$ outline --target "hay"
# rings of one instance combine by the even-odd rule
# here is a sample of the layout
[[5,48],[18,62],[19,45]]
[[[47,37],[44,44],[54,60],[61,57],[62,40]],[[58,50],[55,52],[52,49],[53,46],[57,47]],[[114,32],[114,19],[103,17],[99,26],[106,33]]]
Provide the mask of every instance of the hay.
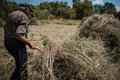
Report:
[[[120,65],[118,64],[111,64],[109,55],[109,51],[105,49],[107,48],[110,49],[104,45],[108,45],[107,44],[105,40],[108,39],[106,40],[110,41],[114,39],[114,37],[119,39],[119,35],[117,35],[111,38],[111,35],[109,38],[108,34],[111,34],[111,31],[113,35],[118,34],[112,30],[108,30],[111,28],[112,28],[117,31],[118,29],[119,31],[119,26],[117,22],[116,21],[114,23],[114,20],[111,22],[107,21],[110,19],[104,17],[109,15],[94,15],[90,17],[85,19],[84,20],[79,30],[79,34],[77,35],[72,35],[74,36],[66,39],[62,44],[56,43],[51,40],[47,37],[42,35],[39,35],[39,39],[41,40],[38,40],[41,45],[39,47],[43,46],[43,52],[36,51],[32,51],[27,54],[29,54],[28,65],[28,80],[120,80],[119,74],[120,72]],[[109,18],[114,19],[111,15],[110,14]],[[111,26],[115,25],[115,28],[111,27]],[[99,32],[97,28],[99,28],[101,29]],[[110,25],[110,28],[109,26],[105,26],[106,25]],[[34,37],[35,39],[36,41],[36,37]],[[106,33],[103,35],[101,34]],[[12,59],[9,60],[12,61]],[[6,77],[2,78],[3,79]]]
[[28,68],[29,72],[29,78],[28,76],[29,80],[56,80],[56,77],[54,76],[53,69],[53,64],[55,56],[57,50],[57,46],[55,47],[54,48],[55,44],[50,41],[46,36],[40,35],[42,36],[41,39],[43,46],[44,46],[43,51],[44,52],[40,52],[38,51],[34,54],[33,52],[34,56],[30,57],[30,59],[28,63],[29,65],[29,70]]
[[86,39],[82,39],[75,37],[70,38],[63,43],[64,44],[58,45],[53,42],[50,41],[52,40],[47,39],[44,37],[45,39],[43,40],[47,41],[45,45],[44,46],[44,53],[40,53],[40,52],[37,53],[33,56],[32,57],[28,63],[30,67],[29,68],[28,70],[30,70],[29,73],[29,80],[33,80],[33,79],[37,80],[41,79],[39,80],[82,80],[86,79],[85,80],[89,79],[93,80],[94,79],[98,79],[99,77],[103,79],[104,76],[102,69],[107,66],[109,58],[106,54],[105,50],[101,41],[97,40]]
[[99,39],[104,42],[105,45],[103,46],[105,47],[107,52],[109,53],[113,60],[113,62],[117,62],[120,61],[119,58],[120,60],[119,56],[120,58],[120,32],[119,34],[120,30],[120,21],[113,16],[113,15],[106,14],[100,15],[97,14],[93,15],[85,19],[84,18],[80,26],[79,25],[79,29],[78,34],[80,38],[88,38],[90,37],[94,39]]
[[[78,35],[73,35],[73,37],[69,38],[66,39],[63,44],[56,43],[52,41],[46,37],[42,38],[44,47],[44,53],[38,52],[29,60],[31,60],[28,64],[30,65],[29,72],[29,80],[118,80],[120,79],[119,74],[120,71],[118,70],[120,69],[119,64],[111,64],[111,56],[109,56],[110,52],[111,52],[111,54],[116,52],[116,49],[112,50],[112,53],[110,50],[111,46],[109,46],[107,42],[110,41],[119,40],[119,34],[116,33],[118,32],[115,32],[112,30],[119,31],[119,22],[111,15],[94,15],[90,17],[83,20],[85,21],[82,21],[82,25],[80,26],[79,33]],[[119,47],[119,44],[117,44],[117,47]],[[115,28],[113,27],[111,26],[115,26]]]
[[[63,51],[62,53],[64,57],[65,55],[65,59],[68,64],[67,65],[69,66],[70,70],[68,70],[72,73],[68,75],[70,75],[73,76],[67,79],[70,80],[85,80],[89,79],[87,80],[100,79],[98,78],[103,76],[101,75],[103,66],[106,66],[108,63],[108,56],[107,58],[106,53],[103,47],[103,43],[98,40],[94,41],[96,40],[86,39],[80,39],[76,37],[75,37],[71,39],[70,39],[64,43],[63,47]],[[67,70],[66,74],[68,72]]]
[[34,17],[30,19],[30,25],[39,25],[39,20],[35,17]]

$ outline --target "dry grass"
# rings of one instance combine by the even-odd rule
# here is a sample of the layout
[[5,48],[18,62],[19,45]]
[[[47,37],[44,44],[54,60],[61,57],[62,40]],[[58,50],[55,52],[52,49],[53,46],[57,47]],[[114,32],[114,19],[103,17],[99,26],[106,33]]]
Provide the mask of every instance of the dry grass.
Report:
[[54,74],[54,69],[53,71],[54,64],[53,64],[55,60],[55,56],[56,56],[59,50],[60,53],[58,46],[59,48],[61,44],[62,46],[63,41],[68,38],[72,35],[76,33],[77,27],[77,25],[67,25],[51,24],[53,23],[49,24],[43,23],[43,24],[38,27],[39,26],[29,26],[31,27],[30,29],[30,33],[32,33],[28,36],[31,36],[30,40],[34,42],[38,47],[44,50],[44,53],[37,51],[37,50],[33,52],[33,57],[30,57],[31,62],[28,62],[29,65],[29,63],[31,64],[29,68],[30,72],[29,72],[30,74],[29,79],[31,80],[35,79],[36,80],[42,79],[44,80],[48,80],[53,79],[51,80],[56,80],[57,78]]
[[89,17],[88,18],[83,20],[79,29],[79,32],[78,33],[79,37],[84,38],[82,37],[88,38],[90,37],[94,39],[99,39],[103,41],[104,43],[104,47],[105,47],[107,52],[109,53],[113,60],[111,61],[116,62],[120,62],[120,49],[119,51],[120,47],[120,32],[119,34],[120,30],[120,21],[117,19],[112,15],[105,14],[101,15],[94,14],[96,15],[93,15]]
[[[78,34],[76,36],[76,32],[78,29],[78,25],[76,24],[68,25],[49,23],[41,23],[38,25],[34,26],[30,26],[29,35],[30,41],[31,41],[36,44],[36,46],[42,49],[44,51],[42,52],[41,52],[37,50],[32,50],[28,48],[28,71],[29,75],[28,76],[28,80],[120,80],[119,74],[120,72],[120,65],[116,63],[111,63],[110,60],[111,58],[109,57],[105,47],[104,46],[105,43],[98,38],[97,39],[89,38],[80,38]],[[11,73],[13,69],[14,65],[14,61],[8,53],[5,50],[3,45],[3,50],[2,48],[0,49],[4,51],[0,53],[0,60],[1,62],[4,61],[0,67],[0,77],[1,75],[0,80],[8,80]],[[2,39],[1,42],[4,40],[1,38]]]
[[[8,79],[10,75],[7,74],[11,74],[11,73],[13,69],[13,65],[14,67],[13,62],[14,62],[12,57],[9,55],[4,47],[4,46],[3,42],[4,44],[3,40],[3,36],[4,36],[3,32],[3,28],[1,26],[0,31],[0,63],[1,61],[0,68],[0,80],[7,80]],[[6,77],[6,75],[7,75],[7,76]]]
[[[62,44],[62,43],[66,38],[70,37],[70,35],[74,34],[76,31],[78,26],[76,25],[64,25],[56,24],[44,23],[40,23],[40,25],[31,25],[30,27],[29,34],[28,36],[30,37],[30,41],[34,43],[36,43],[34,44],[40,48],[44,48],[47,49],[43,51],[46,51],[43,53],[49,53],[49,50],[46,50],[50,47],[44,46],[48,44],[49,40],[51,40],[51,43],[49,44],[56,42],[57,46],[58,44]],[[8,53],[4,47],[3,42],[3,30],[1,27],[0,32],[0,43],[1,43],[0,47],[1,45],[0,50],[1,50],[0,53],[0,62],[2,62],[0,66],[0,80],[8,80],[13,70],[14,66],[14,61],[13,59]],[[41,52],[40,52],[36,50],[34,50],[34,51],[28,48],[29,60],[28,59],[29,69],[27,70],[31,71],[33,66],[38,65],[38,66],[41,65],[40,60],[42,56]],[[38,75],[34,76],[36,75],[33,75],[34,73],[36,74],[36,71],[35,69],[34,69],[32,75],[31,74],[30,72],[29,76],[30,74],[29,79],[36,80],[38,79],[35,79],[40,77]],[[31,66],[31,61],[33,62]],[[55,50],[51,51],[51,54],[53,51]],[[8,66],[10,67],[7,67]]]
[[50,23],[55,24],[68,25],[79,25],[80,21],[81,20],[70,20],[62,19],[63,18],[59,19],[49,20],[41,20],[40,23]]

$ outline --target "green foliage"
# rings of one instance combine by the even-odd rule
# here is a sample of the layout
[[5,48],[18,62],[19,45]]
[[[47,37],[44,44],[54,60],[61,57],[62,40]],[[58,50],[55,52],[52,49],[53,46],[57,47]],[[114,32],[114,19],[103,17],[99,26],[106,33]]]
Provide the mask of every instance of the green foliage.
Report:
[[120,20],[120,11],[116,13],[115,16],[116,17]]
[[73,0],[73,8],[75,9],[76,13],[76,19],[82,19],[84,17],[89,16],[94,13],[93,9],[92,2],[88,0],[84,0],[84,2],[80,2],[79,0]]
[[49,12],[46,8],[45,10],[40,10],[39,17],[39,19],[48,19]]
[[3,27],[5,22],[0,18],[0,27]]
[[51,7],[50,3],[48,2],[44,2],[39,5],[39,6],[41,10],[45,10],[45,9],[49,11],[50,11]]
[[0,17],[4,20],[5,20],[8,14],[13,11],[17,9],[18,9],[18,5],[14,2],[10,2],[9,0],[1,0],[0,3]]
[[[48,19],[48,18],[51,19],[51,18],[66,18],[66,19],[69,19],[68,17],[72,18],[72,17],[70,17],[70,14],[67,13],[70,12],[71,9],[70,9],[70,7],[67,5],[67,2],[44,2],[39,5],[39,8],[41,12],[41,10],[47,10],[48,14],[46,14],[46,18],[45,18],[45,16],[43,17],[44,18],[46,19],[47,18]],[[68,17],[65,16],[68,15]],[[41,15],[39,14],[39,15]],[[72,11],[71,11],[72,12]],[[45,15],[45,14],[44,14]]]
[[40,14],[39,16],[40,11],[39,6],[33,6],[33,11],[31,15],[31,17],[35,17],[39,18]]
[[[89,0],[85,0],[82,2],[79,0],[71,0],[73,1],[73,5],[72,7],[68,6],[67,2],[43,2],[36,6],[33,6],[32,4],[33,10],[34,12],[30,15],[30,19],[31,17],[35,17],[39,19],[52,19],[57,18],[72,19],[83,19],[81,18],[86,17],[92,15],[93,13],[104,14],[104,13],[109,14],[114,14],[118,13],[116,11],[115,5],[113,3],[109,3],[107,2],[103,5],[93,5],[91,1]],[[13,11],[18,9],[18,4],[14,2],[12,2],[8,0],[0,0],[0,19],[1,17],[4,21],[5,20],[8,14]]]
[[102,6],[98,4],[97,4],[93,6],[94,10],[94,12],[100,14],[102,9]]
[[59,2],[50,2],[51,7],[51,11],[50,11],[52,15],[57,16],[57,12],[56,12],[59,6]]
[[104,5],[104,12],[110,14],[115,14],[116,13],[116,9],[114,4],[112,3],[108,3],[107,1]]
[[94,9],[95,13],[99,13],[102,14],[106,13],[107,14],[115,14],[116,13],[116,9],[114,4],[112,3],[107,2],[103,5],[96,5],[98,4],[94,5]]
[[80,2],[80,0],[72,0],[74,4],[75,3]]
[[93,9],[92,2],[88,0],[84,0],[84,6],[83,4],[84,9],[84,13],[83,11],[84,14],[83,17],[89,16],[94,13]]
[[61,2],[61,4],[60,2],[56,11],[56,17],[57,15],[59,19],[59,17],[65,18],[64,17],[68,9],[68,7],[66,3]]
[[71,9],[68,9],[66,10],[64,15],[63,18],[68,19],[76,19],[76,15],[75,10],[70,8]]

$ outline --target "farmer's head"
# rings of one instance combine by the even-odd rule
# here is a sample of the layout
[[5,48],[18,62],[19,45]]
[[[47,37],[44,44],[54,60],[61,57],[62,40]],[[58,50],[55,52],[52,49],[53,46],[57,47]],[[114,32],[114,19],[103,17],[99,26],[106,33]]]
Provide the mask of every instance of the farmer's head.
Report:
[[27,16],[28,14],[29,16],[30,12],[33,12],[33,10],[29,4],[25,3],[22,3],[18,6],[20,6],[20,10],[24,12]]

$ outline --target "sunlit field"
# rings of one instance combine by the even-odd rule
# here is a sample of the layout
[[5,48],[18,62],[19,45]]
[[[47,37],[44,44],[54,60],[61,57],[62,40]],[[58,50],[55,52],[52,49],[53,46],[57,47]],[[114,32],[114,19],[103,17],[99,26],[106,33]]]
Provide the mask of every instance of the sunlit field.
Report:
[[[60,21],[56,21],[50,22],[50,20],[48,24],[48,21],[40,21],[39,25],[30,25],[29,27],[29,31],[28,36],[30,41],[34,43],[37,47],[42,49],[43,47],[43,40],[44,38],[49,40],[54,43],[58,44],[62,44],[63,41],[71,36],[76,33],[77,28],[80,22],[80,21],[73,22],[69,21],[68,22],[66,21],[64,22]],[[4,33],[3,32],[3,28],[0,28],[0,63],[1,61],[0,70],[0,80],[9,80],[9,78],[13,70],[14,66],[14,61],[10,54],[5,50],[3,42],[3,37]],[[39,54],[41,53],[37,50],[32,50],[28,48],[28,54],[30,54],[29,58],[34,57],[36,53],[40,53]],[[60,22],[62,23],[59,23]],[[29,63],[29,60],[28,61]]]
[[[67,20],[44,20],[38,21],[38,25],[30,25],[29,27],[29,31],[28,35],[29,41],[30,41],[35,44],[38,49],[34,50],[28,48],[27,46],[28,54],[28,63],[27,61],[28,67],[28,80],[120,80],[120,60],[119,56],[120,52],[119,47],[120,47],[119,43],[120,39],[119,29],[120,31],[120,21],[113,16],[111,15],[97,15],[97,14],[91,16],[87,18],[82,19],[81,21]],[[1,61],[0,70],[0,80],[9,80],[9,78],[13,71],[15,66],[14,64],[14,60],[5,49],[4,47],[3,40],[3,30],[1,27],[0,32],[0,44],[1,42],[0,49],[0,63]]]

